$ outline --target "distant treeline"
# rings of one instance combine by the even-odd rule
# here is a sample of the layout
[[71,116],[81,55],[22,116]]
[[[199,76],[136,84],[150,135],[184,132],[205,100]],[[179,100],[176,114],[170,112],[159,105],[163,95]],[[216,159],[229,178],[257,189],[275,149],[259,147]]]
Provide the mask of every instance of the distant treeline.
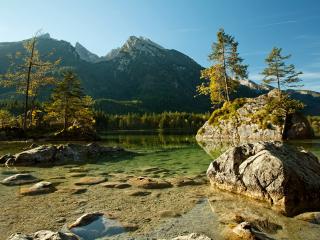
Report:
[[320,136],[320,116],[309,116],[307,117],[314,131],[316,136]]
[[191,132],[196,132],[205,122],[209,118],[210,114],[200,114],[180,112],[164,112],[160,114],[152,113],[139,114],[135,113],[131,113],[124,115],[112,115],[101,112],[97,111],[99,112],[95,112],[96,126],[97,130],[149,130],[153,129],[168,130],[181,130]]

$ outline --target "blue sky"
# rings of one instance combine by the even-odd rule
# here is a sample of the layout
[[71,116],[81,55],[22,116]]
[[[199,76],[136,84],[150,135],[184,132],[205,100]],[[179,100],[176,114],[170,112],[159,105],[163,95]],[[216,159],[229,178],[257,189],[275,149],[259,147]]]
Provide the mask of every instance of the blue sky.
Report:
[[239,50],[247,65],[249,64],[250,79],[258,81],[262,78],[259,74],[264,66],[264,58],[273,46],[282,47],[285,53],[293,54],[290,62],[295,64],[297,69],[304,72],[303,79],[305,83],[305,88],[320,91],[320,0],[314,0],[155,0],[30,0],[26,1],[16,0],[0,0],[0,42],[21,40],[29,37],[39,29],[50,33],[52,37],[65,40],[74,44],[78,41],[91,51],[99,55],[104,55],[111,49],[122,45],[130,35],[142,36],[147,37],[165,47],[178,50],[188,55],[205,67],[209,65],[207,58],[217,30],[222,27],[239,41]]

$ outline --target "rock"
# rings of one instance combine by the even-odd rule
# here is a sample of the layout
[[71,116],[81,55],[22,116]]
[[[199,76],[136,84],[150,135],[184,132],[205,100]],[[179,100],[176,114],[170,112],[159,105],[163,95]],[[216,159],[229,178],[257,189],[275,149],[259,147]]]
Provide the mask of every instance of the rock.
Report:
[[23,174],[16,174],[6,178],[0,182],[4,185],[12,186],[15,185],[20,185],[33,183],[38,182],[41,180],[35,177],[30,174],[25,173]]
[[203,181],[197,181],[190,178],[178,178],[173,180],[172,179],[171,183],[176,186],[178,187],[189,186],[193,186],[205,184],[204,183]]
[[71,178],[76,177],[74,178],[79,177],[84,177],[88,174],[84,173],[79,173],[81,172],[77,173],[79,172],[75,172],[65,175],[68,177],[73,177]]
[[80,187],[77,187],[73,188],[62,188],[57,191],[63,193],[76,194],[81,194],[86,192],[88,190],[85,188]]
[[307,213],[303,213],[299,215],[295,216],[296,219],[304,221],[315,224],[320,224],[320,212],[305,212]]
[[106,188],[112,188],[123,189],[131,187],[131,185],[127,183],[117,182],[107,182],[100,185]]
[[34,238],[32,236],[23,234],[21,233],[14,233],[16,234],[11,234],[13,235],[9,236],[7,240],[34,240]]
[[56,189],[51,182],[47,182],[43,181],[38,183],[37,183],[32,186],[28,188],[21,188],[20,190],[20,194],[23,195],[35,195],[51,193],[55,191],[56,191]]
[[55,221],[58,223],[62,223],[66,222],[66,218],[62,217],[59,218]]
[[77,236],[71,233],[54,232],[47,230],[42,230],[30,235],[27,235],[19,233],[14,234],[9,237],[8,240],[80,240]]
[[289,115],[287,119],[287,123],[285,127],[283,139],[305,139],[310,138],[314,136],[314,133],[312,127],[310,127],[310,124],[308,120],[301,114],[297,113],[293,115]]
[[159,215],[162,219],[163,218],[178,217],[182,215],[180,214],[170,210],[164,210],[160,212]]
[[0,158],[0,164],[5,162],[6,165],[22,166],[26,166],[43,165],[48,166],[75,163],[79,164],[80,163],[86,162],[89,160],[96,159],[100,156],[125,152],[124,148],[114,147],[109,147],[101,146],[95,143],[85,145],[77,144],[53,145],[46,145],[38,146],[34,148],[23,151],[14,155],[9,154],[5,155]]
[[140,188],[149,189],[157,189],[168,188],[172,187],[172,184],[169,182],[163,180],[153,179],[146,177],[137,177],[129,179],[128,183],[132,185]]
[[252,228],[250,224],[251,223],[246,222],[242,222],[232,229],[232,232],[240,238],[238,239],[249,240],[255,240],[256,238],[253,232],[252,233]]
[[54,232],[46,230],[42,230],[35,233],[34,234],[34,240],[80,240],[77,236],[71,233]]
[[6,162],[11,160],[14,159],[14,156],[10,154],[6,154],[0,157],[0,164],[5,164]]
[[82,177],[84,178],[80,178],[76,183],[75,181],[75,185],[93,185],[101,183],[106,181],[106,178],[102,177]]
[[6,162],[6,165],[27,166],[31,165],[44,164],[49,164],[54,161],[54,157],[57,149],[55,146],[49,145],[44,145],[35,148],[18,153],[14,155],[14,159],[11,159]]
[[311,209],[320,209],[320,164],[318,159],[313,154],[289,145],[279,142],[259,142],[252,144],[245,144],[231,148],[211,163],[207,171],[207,175],[212,185],[217,188],[248,196],[260,200],[268,202],[277,210],[288,216],[292,216]]
[[310,138],[314,137],[314,134],[308,120],[300,114],[296,113],[281,119],[273,120],[272,113],[264,112],[265,106],[277,96],[277,90],[273,90],[267,94],[261,95],[255,98],[250,98],[238,99],[231,103],[227,103],[221,108],[214,111],[211,117],[199,130],[196,136],[197,141],[202,145],[207,145],[209,141],[234,142],[263,141],[279,141],[283,139],[293,139]]
[[91,213],[87,213],[78,218],[76,221],[68,226],[69,229],[77,227],[80,227],[85,226],[96,220],[100,217],[104,215],[103,213],[99,212],[95,212]]
[[132,196],[146,196],[151,194],[151,192],[143,191],[131,191],[127,192],[127,195]]
[[181,236],[171,239],[172,240],[212,240],[212,239],[204,235],[196,233],[192,233],[190,234],[185,236]]
[[123,223],[121,224],[123,228],[127,231],[132,232],[132,231],[136,231],[139,227],[137,224],[129,223]]

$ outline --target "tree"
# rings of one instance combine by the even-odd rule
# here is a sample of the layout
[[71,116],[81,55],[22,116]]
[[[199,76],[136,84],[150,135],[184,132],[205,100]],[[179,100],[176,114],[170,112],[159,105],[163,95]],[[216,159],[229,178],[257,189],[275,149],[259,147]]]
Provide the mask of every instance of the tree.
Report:
[[264,77],[263,81],[265,84],[276,83],[279,93],[280,99],[282,95],[281,92],[281,87],[294,87],[303,86],[301,85],[295,85],[298,83],[302,81],[299,77],[302,73],[303,72],[296,72],[295,70],[295,66],[292,64],[288,65],[284,62],[291,57],[291,55],[283,56],[281,53],[282,49],[280,48],[274,47],[270,53],[265,60],[267,66],[262,73]]
[[6,110],[0,109],[0,128],[2,128],[14,126],[16,125],[16,120],[15,118],[10,112]]
[[57,84],[51,96],[51,102],[47,105],[46,110],[48,114],[47,119],[52,119],[58,122],[63,122],[63,132],[73,125],[77,125],[83,128],[91,128],[94,124],[93,113],[91,109],[93,102],[92,98],[88,96],[85,96],[81,87],[80,82],[76,74],[69,70],[63,72],[63,80]]
[[[53,76],[53,73],[56,67],[59,63],[60,59],[53,62],[47,61],[43,61],[37,48],[38,33],[36,33],[32,39],[28,40],[24,43],[24,53],[18,52],[13,56],[10,56],[11,60],[11,64],[7,72],[3,77],[3,80],[1,81],[1,85],[7,87],[15,87],[18,94],[24,94],[25,98],[24,107],[23,122],[22,124],[24,131],[27,127],[27,123],[28,111],[30,110],[30,118],[31,116],[30,124],[31,124],[34,107],[35,98],[37,97],[38,91],[40,88],[49,84],[53,84],[55,80]],[[30,97],[32,97],[32,108],[30,109]]]
[[225,33],[223,29],[220,29],[217,34],[217,42],[212,44],[212,52],[209,56],[209,60],[213,61],[213,65],[201,71],[201,78],[207,81],[203,83],[197,87],[197,92],[201,95],[210,95],[210,98],[213,104],[222,102],[227,101],[229,102],[231,93],[237,88],[238,84],[238,80],[242,78],[247,78],[247,65],[242,65],[243,59],[239,57],[238,48],[238,44],[233,37]]

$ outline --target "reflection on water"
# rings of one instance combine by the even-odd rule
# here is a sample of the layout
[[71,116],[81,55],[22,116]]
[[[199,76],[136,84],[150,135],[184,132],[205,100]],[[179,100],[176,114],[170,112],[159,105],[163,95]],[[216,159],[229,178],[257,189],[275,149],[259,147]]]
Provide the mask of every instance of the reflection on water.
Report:
[[[222,141],[221,141],[211,140],[213,141],[199,142],[199,145],[203,148],[205,152],[211,156],[213,158],[215,158],[224,152],[231,147],[235,147],[235,146],[243,144],[248,142]],[[287,144],[293,145],[299,147],[301,147],[313,153],[319,158],[320,158],[320,139],[305,139],[303,140],[294,140],[286,141]]]
[[72,228],[71,231],[72,232],[77,235],[82,239],[80,240],[94,240],[98,238],[104,237],[108,237],[123,233],[125,232],[125,228],[123,228],[119,222],[115,220],[109,219],[104,216],[101,216],[91,223],[87,225],[79,227]]

